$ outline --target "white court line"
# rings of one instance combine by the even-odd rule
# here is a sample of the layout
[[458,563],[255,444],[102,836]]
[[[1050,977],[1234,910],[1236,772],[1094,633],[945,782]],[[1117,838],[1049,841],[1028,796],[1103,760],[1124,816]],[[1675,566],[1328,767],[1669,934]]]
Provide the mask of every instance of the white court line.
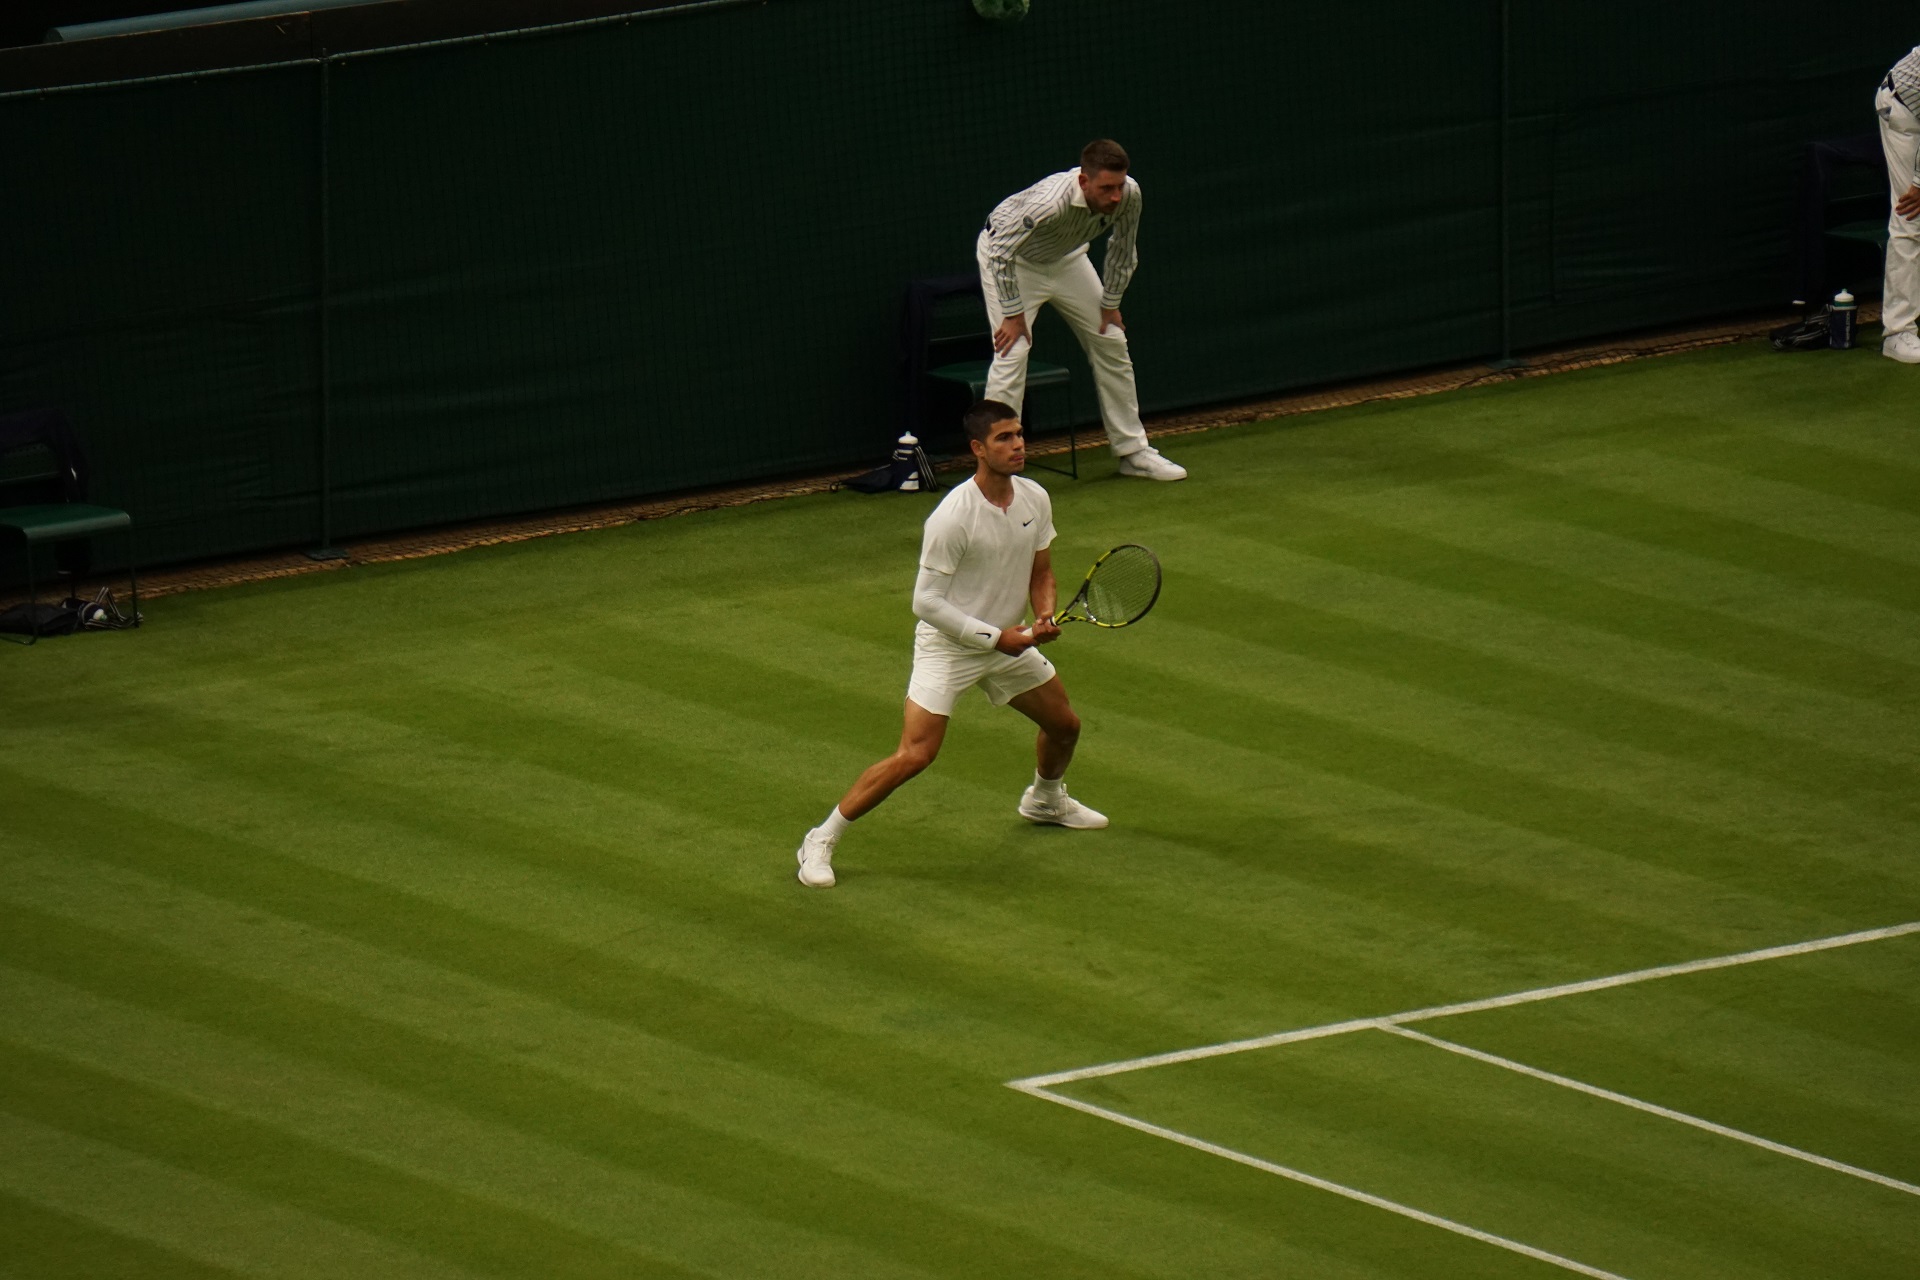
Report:
[[1833,949],[1920,932],[1919,921],[1802,942],[1647,969],[1454,1004],[1429,1007],[1378,1018],[1357,1019],[1248,1039],[1204,1046],[1011,1081],[1008,1086],[1027,1092],[1082,1080],[1254,1050],[1345,1033],[1524,1004],[1654,980]]
[[1377,1029],[1399,1036],[1651,1114],[1776,1153],[1920,1197],[1920,1186],[1854,1166],[1651,1103],[1476,1049],[1383,1022]]
[[1012,1086],[1029,1095],[1066,1106],[1163,1139],[1325,1191],[1484,1243],[1491,1245],[1597,1280],[1627,1280],[1626,1277],[1402,1204],[1157,1125],[1121,1113],[1050,1092],[1038,1086],[1016,1081]]

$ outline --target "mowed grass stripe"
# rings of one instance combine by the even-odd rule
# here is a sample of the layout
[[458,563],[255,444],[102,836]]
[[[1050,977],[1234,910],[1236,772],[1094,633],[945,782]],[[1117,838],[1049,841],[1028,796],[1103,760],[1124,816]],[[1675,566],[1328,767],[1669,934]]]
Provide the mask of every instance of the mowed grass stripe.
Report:
[[1657,447],[1657,452],[1733,471],[1756,480],[1783,484],[1849,504],[1867,504],[1896,515],[1920,518],[1920,463],[1916,462],[1909,437],[1905,452],[1880,451],[1880,456],[1866,457],[1837,445],[1831,431],[1817,439],[1774,432],[1735,431],[1725,429],[1693,436],[1664,439]]
[[476,1274],[368,1233],[107,1143],[0,1110],[0,1191],[203,1264],[266,1280],[337,1280],[345,1276],[382,1280],[461,1280]]
[[173,1251],[151,1241],[116,1231],[74,1214],[56,1211],[0,1190],[0,1239],[5,1241],[8,1254],[5,1264],[12,1273],[23,1277],[84,1277],[88,1280],[222,1280],[237,1280],[238,1272]]
[[[1748,574],[1704,576],[1663,556],[1644,574],[1633,570],[1649,556],[1615,556],[1602,546],[1591,559],[1575,549],[1545,560],[1556,539],[1535,540],[1522,528],[1488,548],[1483,537],[1461,532],[1473,525],[1471,511],[1449,502],[1446,518],[1409,516],[1388,524],[1323,507],[1287,526],[1241,518],[1217,530],[1218,545],[1195,556],[1194,569],[1215,573],[1248,572],[1243,555],[1281,558],[1308,584],[1325,577],[1329,565],[1366,576],[1363,582],[1391,599],[1397,590],[1431,594],[1421,600],[1443,619],[1451,610],[1440,602],[1456,596],[1470,609],[1502,610],[1654,646],[1806,686],[1870,700],[1907,697],[1920,663],[1911,639],[1912,614]],[[1415,520],[1444,529],[1395,527]],[[1292,581],[1292,576],[1266,580],[1276,590]]]
[[[1285,558],[1270,591],[1369,624],[1520,661],[1552,659],[1578,667],[1584,679],[1738,723],[1826,742],[1847,739],[1846,750],[1906,762],[1920,758],[1920,734],[1914,728],[1912,615],[1817,590],[1787,587],[1772,577],[1455,495],[1432,493],[1420,504],[1341,504],[1338,518],[1416,539],[1409,560],[1426,560],[1429,542],[1509,564],[1514,588],[1500,603],[1480,591],[1450,591],[1389,573],[1358,571],[1346,582],[1338,566],[1262,544],[1247,552],[1253,556]],[[1884,636],[1880,655],[1849,646],[1870,633]],[[1544,598],[1556,612],[1548,616],[1535,605]],[[1577,615],[1565,605],[1585,602]]]
[[[1002,1049],[994,1073],[1042,1035],[1082,1022],[1096,1035],[1127,1014],[1128,995],[1102,990],[1075,959],[1060,967],[1061,937],[1021,937],[1021,917],[984,905],[963,922],[950,919],[953,901],[931,903],[906,922],[834,918],[817,954],[790,940],[799,906],[756,890],[788,878],[789,852],[752,841],[744,851],[723,829],[676,843],[641,866],[628,842],[568,820],[547,825],[499,767],[474,768],[441,781],[438,769],[420,758],[411,780],[398,772],[413,736],[387,747],[355,725],[356,751],[303,747],[300,734],[268,735],[200,717],[182,717],[165,757],[126,754],[109,765],[112,744],[92,744],[94,790],[60,799],[67,782],[58,767],[21,763],[43,800],[49,839],[75,805],[98,810],[147,793],[180,810],[178,850],[154,858],[134,849],[101,852],[230,895],[257,884],[262,903],[378,942],[391,936],[410,948],[425,947],[438,931],[400,925],[434,901],[452,909],[447,931],[472,939],[438,958],[499,977],[497,948],[539,971],[579,966],[588,975],[612,964],[602,944],[638,941],[624,950],[661,975],[660,1011],[718,1007],[717,982],[756,997],[751,1004],[728,1002],[729,1051],[760,1033],[776,1013],[809,1021],[889,995],[893,1008],[916,1005],[930,982],[952,998],[974,993],[975,1035]],[[979,945],[999,936],[1066,987],[1070,1008],[1008,1007],[998,965]],[[619,812],[619,793],[564,789],[565,774],[541,770],[540,786],[574,811]],[[353,899],[378,884],[397,890],[391,934],[352,920]],[[779,975],[804,962],[814,976],[805,989],[782,989]],[[1021,836],[1038,835],[1004,811],[1005,793],[994,793],[991,813]],[[252,776],[241,782],[224,767],[235,757],[252,761]],[[263,832],[253,814],[282,814],[284,825]],[[1108,950],[1108,964],[1130,968],[1140,959]],[[288,858],[327,870],[308,876],[285,865]],[[306,902],[343,904],[318,916]],[[1008,1043],[1007,1032],[1025,1028],[1029,1038]]]
[[[430,1104],[411,1124],[432,1125],[435,1103],[467,1111],[483,1124],[489,1115],[632,1178],[661,1163],[674,1183],[709,1181],[728,1209],[708,1222],[678,1216],[694,1197],[673,1191],[662,1204],[628,1206],[628,1215],[662,1213],[674,1219],[656,1248],[713,1232],[736,1235],[739,1250],[766,1250],[772,1274],[829,1275],[849,1256],[841,1247],[786,1254],[799,1241],[765,1229],[753,1203],[765,1183],[773,1202],[823,1232],[843,1232],[850,1217],[864,1246],[882,1249],[893,1234],[923,1232],[928,1225],[918,1213],[901,1216],[899,1200],[708,1133],[689,1145],[670,1123],[622,1098],[674,1092],[675,1080],[656,1081],[614,1099],[525,1065],[474,1056],[438,1037],[413,1035],[383,1019],[359,1017],[332,1004],[286,994],[153,950],[140,941],[15,911],[28,931],[22,945],[36,960],[53,955],[66,981],[206,1027],[282,1055],[311,1059],[307,1069],[362,1077]],[[1114,1164],[1131,1186],[1088,1185],[1089,1173],[1059,1168],[1056,1156],[1063,1143],[1094,1153],[1116,1145],[1109,1135],[1059,1132],[1056,1124],[1024,1114],[1010,1118],[1003,1143],[1016,1151],[1031,1145],[1044,1173],[1035,1179],[1017,1167],[995,1171],[1011,1185],[992,1187],[993,1195],[1018,1201],[1024,1228],[1042,1232],[1054,1212],[1093,1213],[1105,1219],[1103,1232],[1086,1242],[1102,1259],[1089,1263],[1050,1247],[1035,1248],[1023,1230],[1000,1231],[986,1255],[996,1268],[1044,1265],[1067,1276],[1134,1275],[1136,1265],[1175,1270],[1195,1235],[1209,1240],[1222,1256],[1327,1263],[1330,1275],[1348,1274],[1338,1260],[1315,1259],[1265,1236],[1265,1210],[1245,1212],[1242,1221],[1160,1198],[1152,1160]],[[925,1178],[953,1173],[952,1152],[935,1143],[919,1148],[926,1162],[906,1161],[898,1169]],[[936,1235],[924,1248],[940,1264],[953,1258],[954,1241]],[[1187,1182],[1204,1186],[1219,1173],[1203,1165]],[[985,1096],[1003,1107],[1014,1100],[996,1085]]]
[[[352,1217],[422,1249],[501,1274],[582,1275],[661,1272],[663,1260],[704,1276],[787,1277],[800,1257],[819,1273],[909,1278],[927,1274],[831,1237],[764,1219],[755,1223],[762,1242],[750,1243],[728,1222],[740,1208],[412,1093],[388,1088],[352,1071],[14,970],[0,967],[0,993],[12,1015],[5,1035],[23,1092],[49,1094],[46,1120],[296,1204],[323,1195],[353,1202],[307,1206],[336,1219]],[[66,1072],[39,1071],[28,1049],[72,1064]]]
[[[1830,769],[1845,794],[1840,770],[1809,753],[1803,762],[1813,772],[1744,767],[1754,751],[1740,752],[1738,731],[1696,744],[1678,731],[1643,746],[1603,717],[1610,708],[1602,700],[1582,700],[1572,682],[1535,691],[1562,714],[1539,715],[1519,697],[1509,706],[1504,693],[1486,694],[1469,678],[1449,682],[1443,653],[1416,685],[1399,672],[1376,675],[1379,666],[1333,638],[1323,662],[1296,631],[1286,637],[1241,639],[1207,628],[1187,646],[1195,657],[1181,677],[1206,689],[1211,701],[1312,718],[1471,765],[1501,778],[1534,775],[1557,786],[1590,793],[1597,799],[1737,832],[1763,828],[1771,839],[1827,847],[1850,858],[1872,853],[1872,846],[1911,847],[1920,841],[1920,825],[1910,821],[1908,798],[1891,790],[1911,775],[1889,769],[1868,794],[1828,800],[1821,781]],[[1591,733],[1585,715],[1600,718]]]
[[[1113,1017],[1112,1009],[1108,1009],[1116,992],[1112,990],[1101,990],[1099,985],[1081,981],[1081,983],[1071,984],[1066,989],[1056,993],[1067,1002],[1066,1007],[1075,1014],[1080,1012],[1079,1006],[1090,1000],[1097,1000],[1096,1008],[1106,1017]],[[1001,932],[986,926],[992,922],[979,919],[979,913],[973,913],[950,921],[950,930],[954,935],[954,950],[963,956],[971,939],[974,945],[989,939]],[[1102,966],[1107,972],[1116,969],[1122,975],[1133,976],[1133,959],[1125,953],[1125,948],[1110,944],[1102,957]],[[1164,1042],[1165,1038],[1171,1038],[1180,1034],[1179,1029],[1165,1029],[1153,1042]],[[1119,988],[1119,994],[1132,998],[1134,993],[1124,981]],[[938,920],[930,924],[917,922],[916,934],[928,927],[941,927]],[[1260,944],[1259,936],[1246,936],[1247,944]],[[399,800],[398,804],[403,808],[410,805],[412,800]],[[1038,937],[1028,943],[1035,951],[1045,949],[1030,945],[1034,942],[1041,942]],[[289,775],[303,775],[303,770],[288,770]],[[195,783],[194,792],[204,788],[205,783]],[[434,699],[434,704],[444,704],[444,699]],[[1153,735],[1138,735],[1144,739],[1152,739]],[[562,691],[555,691],[555,697],[563,697]],[[593,702],[593,697],[588,695],[589,707]],[[1190,745],[1182,749],[1190,753]],[[188,735],[188,737],[202,737],[202,735]],[[1125,1011],[1120,1012],[1121,1017],[1125,1017]],[[1529,918],[1537,913],[1528,913]],[[658,942],[663,938],[652,938]],[[1079,977],[1079,975],[1068,975],[1068,977]]]
[[[0,1045],[0,1067],[9,1079],[8,1112],[87,1143],[96,1143],[180,1170],[266,1203],[277,1204],[480,1274],[597,1275],[616,1268],[638,1276],[685,1277],[695,1274],[554,1223],[502,1201],[453,1190],[457,1165],[437,1177],[413,1175],[292,1133],[287,1126],[234,1113],[248,1108],[249,1094],[243,1089],[205,1104],[127,1077],[123,1045],[107,1052],[110,1070],[21,1047],[12,1027]],[[483,1165],[489,1161],[484,1148],[464,1152],[463,1162]],[[419,1124],[417,1110],[402,1124]]]
[[1920,565],[1920,516],[1829,494],[1795,484],[1751,477],[1729,467],[1694,461],[1674,452],[1643,448],[1574,453],[1551,445],[1521,453],[1515,465],[1526,470],[1563,478],[1585,491],[1624,497],[1642,506],[1680,518],[1718,533],[1714,554],[1731,554],[1742,545],[1772,573],[1821,581],[1821,569],[1839,570],[1848,586],[1869,590],[1884,573]]
[[[1786,864],[1799,868],[1788,880],[1797,892],[1813,891],[1802,903],[1843,909],[1867,886],[1874,886],[1884,902],[1910,900],[1920,868],[1887,856],[1908,846],[1868,823],[1849,834],[1806,824],[1801,832],[1777,833],[1765,825],[1771,806],[1750,810],[1753,826],[1741,826],[1738,810],[1714,803],[1719,812],[1696,813],[1660,794],[1661,787],[1637,796],[1625,782],[1606,787],[1589,784],[1579,771],[1542,769],[1515,750],[1491,759],[1456,750],[1451,743],[1399,736],[1360,717],[1244,694],[1239,715],[1207,721],[1197,735],[1261,752],[1284,740],[1297,756],[1333,773],[1512,826],[1716,877],[1723,875],[1758,891]],[[1168,712],[1171,706],[1204,703],[1217,689],[1196,676],[1173,676],[1143,668],[1135,671],[1144,690],[1136,708],[1145,719]],[[1835,834],[1857,836],[1851,844],[1834,842]]]
[[1920,550],[1914,544],[1920,517],[1842,499],[1784,482],[1758,480],[1726,468],[1666,451],[1672,442],[1632,435],[1603,447],[1591,439],[1549,437],[1529,448],[1480,453],[1464,443],[1452,451],[1428,453],[1403,471],[1366,484],[1333,485],[1303,497],[1329,509],[1372,506],[1384,510],[1422,506],[1407,500],[1412,490],[1454,493],[1491,506],[1507,505],[1545,520],[1557,520],[1770,576],[1776,580],[1912,610],[1920,600],[1903,569]]
[[[1790,798],[1797,791],[1880,807],[1896,821],[1918,815],[1911,789],[1920,776],[1920,756],[1861,736],[1861,722],[1833,719],[1824,734],[1782,733],[1778,719],[1757,713],[1735,720],[1723,714],[1724,700],[1662,696],[1633,681],[1627,671],[1598,669],[1585,655],[1542,646],[1510,655],[1471,639],[1437,639],[1416,624],[1401,629],[1358,622],[1343,612],[1256,595],[1203,577],[1186,584],[1206,621],[1203,630],[1234,655],[1276,655],[1280,669],[1304,661],[1310,668],[1309,684],[1325,684],[1350,671],[1369,684],[1412,688],[1422,697],[1471,702],[1474,707],[1592,738],[1607,748],[1685,757],[1712,770],[1779,785]],[[1242,664],[1236,678],[1283,690],[1292,680],[1282,672],[1268,673],[1263,662]]]
[[[916,1265],[932,1266],[961,1240],[990,1229],[1006,1264],[1036,1258],[1066,1274],[1131,1274],[1124,1252],[1094,1260],[1033,1235],[1032,1196],[1058,1194],[1052,1164],[999,1150],[984,1139],[998,1129],[1031,1131],[1016,1096],[982,1082],[976,1097],[988,1113],[954,1129],[914,1113],[913,1099],[965,1082],[938,1077],[901,1080],[892,1074],[818,1082],[780,1069],[790,1064],[776,1052],[766,1068],[715,1058],[627,1026],[250,913],[147,879],[96,866],[80,877],[22,860],[5,895],[21,928],[17,941],[0,940],[0,956],[33,970],[37,956],[60,953],[47,976],[370,1074],[451,1104],[496,1113],[507,1124],[553,1133],[570,1145],[796,1226],[811,1226],[824,1205],[858,1206],[866,1243]],[[849,1146],[880,1160],[857,1175],[837,1167]],[[810,1050],[807,1038],[787,1035],[779,1049]],[[90,963],[95,956],[138,957],[139,964]]]

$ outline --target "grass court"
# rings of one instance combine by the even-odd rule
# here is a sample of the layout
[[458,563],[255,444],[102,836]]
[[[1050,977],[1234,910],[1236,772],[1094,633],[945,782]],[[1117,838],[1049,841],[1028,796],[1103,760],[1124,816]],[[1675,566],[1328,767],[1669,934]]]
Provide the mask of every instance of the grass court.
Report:
[[[1168,575],[1156,613],[1127,632],[1073,628],[1049,651],[1087,725],[1070,784],[1114,824],[1091,834],[1029,827],[1013,811],[1031,769],[1031,726],[969,694],[935,766],[848,833],[830,893],[795,883],[793,848],[862,767],[892,747],[908,671],[914,555],[929,499],[829,494],[150,603],[147,627],[0,653],[0,1276],[444,1278],[1548,1280],[1898,1280],[1920,1259],[1920,933],[1898,933],[1504,1004],[1497,997],[1920,922],[1920,381],[1869,349],[1788,357],[1748,344],[1169,440],[1193,479],[1169,486],[1114,478],[1103,450],[1077,484],[1051,475],[1064,599],[1097,552],[1124,540],[1155,547]],[[1348,1030],[1014,1089],[1092,1066],[1359,1021]],[[1387,1026],[1388,1016],[1473,1002],[1485,1007]]]

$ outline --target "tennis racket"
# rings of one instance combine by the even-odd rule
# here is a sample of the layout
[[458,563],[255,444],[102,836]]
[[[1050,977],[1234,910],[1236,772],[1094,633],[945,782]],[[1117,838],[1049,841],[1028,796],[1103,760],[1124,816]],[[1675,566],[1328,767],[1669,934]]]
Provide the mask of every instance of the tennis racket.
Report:
[[1119,628],[1143,619],[1157,601],[1162,581],[1161,566],[1154,552],[1139,544],[1124,544],[1108,551],[1097,559],[1072,601],[1052,619],[1057,624],[1081,621],[1105,628]]

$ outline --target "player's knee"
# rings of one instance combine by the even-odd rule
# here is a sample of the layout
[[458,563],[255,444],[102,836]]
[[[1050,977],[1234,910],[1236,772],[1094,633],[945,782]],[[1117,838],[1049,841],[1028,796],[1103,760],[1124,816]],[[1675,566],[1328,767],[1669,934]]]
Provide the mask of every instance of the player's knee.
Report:
[[912,777],[923,771],[932,764],[938,753],[938,744],[915,743],[902,746],[896,753],[895,758],[897,765],[906,777]]
[[1076,744],[1081,732],[1081,722],[1077,714],[1069,710],[1060,718],[1054,721],[1048,728],[1048,736],[1060,744],[1070,746]]

